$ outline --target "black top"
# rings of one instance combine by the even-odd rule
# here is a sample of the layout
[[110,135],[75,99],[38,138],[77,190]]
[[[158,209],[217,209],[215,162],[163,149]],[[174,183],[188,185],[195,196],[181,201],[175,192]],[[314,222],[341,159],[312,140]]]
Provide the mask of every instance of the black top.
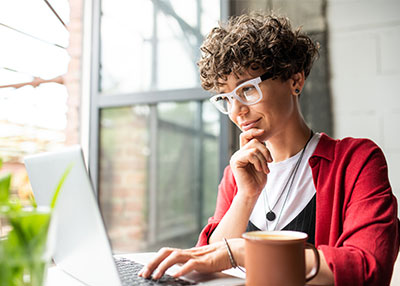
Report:
[[[307,242],[314,244],[315,240],[315,228],[316,206],[316,193],[307,205],[290,223],[285,226],[282,230],[287,230],[300,231],[308,234],[308,238]],[[246,232],[251,231],[255,231],[260,230],[249,220],[247,227]]]

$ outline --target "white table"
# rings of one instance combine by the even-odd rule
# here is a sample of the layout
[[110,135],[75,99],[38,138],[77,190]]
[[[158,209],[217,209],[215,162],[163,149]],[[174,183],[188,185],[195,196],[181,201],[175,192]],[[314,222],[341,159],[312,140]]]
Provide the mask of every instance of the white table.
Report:
[[[82,283],[71,276],[56,266],[52,266],[48,269],[46,286],[88,286]],[[125,254],[119,256],[125,257],[144,264],[148,261],[149,253],[134,253],[132,254]],[[244,274],[237,269],[230,269],[223,272],[231,275],[239,277],[244,278]],[[169,271],[170,274],[175,272],[178,266],[175,266],[175,268],[171,268]]]
[[67,274],[56,266],[53,266],[48,269],[48,271],[46,285],[47,286],[86,286],[86,285],[80,282],[69,275]]

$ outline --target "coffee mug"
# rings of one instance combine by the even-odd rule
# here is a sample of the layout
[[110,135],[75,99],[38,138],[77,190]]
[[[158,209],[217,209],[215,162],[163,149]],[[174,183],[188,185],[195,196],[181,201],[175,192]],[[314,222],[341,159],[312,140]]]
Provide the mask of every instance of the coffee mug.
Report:
[[[245,240],[245,257],[246,279],[246,285],[253,286],[303,286],[317,275],[319,268],[319,253],[313,245],[306,242],[309,235],[305,233],[294,231],[255,231],[245,233],[242,235]],[[305,274],[305,248],[313,249],[316,263],[309,273]]]

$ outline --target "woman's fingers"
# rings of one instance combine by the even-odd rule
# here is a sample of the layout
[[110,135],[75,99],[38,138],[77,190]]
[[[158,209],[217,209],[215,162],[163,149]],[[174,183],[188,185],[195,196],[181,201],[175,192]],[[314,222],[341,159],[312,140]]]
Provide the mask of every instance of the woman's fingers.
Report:
[[140,276],[146,278],[150,277],[150,276],[163,260],[164,260],[176,249],[164,247],[159,250],[155,258],[146,265],[138,274]]
[[177,278],[178,277],[186,274],[190,272],[199,268],[199,261],[195,260],[189,260],[183,265],[182,266],[179,271],[174,274],[173,277]]
[[[271,155],[269,151],[265,145],[264,142],[259,141],[258,139],[253,137],[254,134],[258,134],[255,132],[249,132],[253,130],[253,129],[241,134],[241,144],[240,149],[258,148],[262,154],[263,154],[266,159],[267,162],[272,162],[273,160]],[[261,134],[265,131],[259,129],[256,130],[262,131]]]
[[204,256],[213,251],[212,247],[207,246],[205,247],[198,247],[185,250],[170,248],[161,248],[158,252],[155,258],[144,267],[138,274],[140,276],[146,278],[152,277],[154,279],[160,279],[167,269],[176,264],[180,263],[184,263],[191,259],[195,258],[197,256]]
[[231,158],[231,163],[234,163],[237,167],[242,168],[244,168],[251,164],[253,165],[256,171],[265,173],[266,174],[270,173],[269,172],[268,163],[268,153],[264,152],[259,148],[255,147],[257,148],[246,149],[242,150],[241,151],[236,153],[234,157]]
[[255,152],[251,152],[251,154],[249,156],[249,161],[254,167],[258,172],[263,172],[263,168],[264,162],[262,158],[256,150]]
[[269,163],[273,161],[272,157],[269,151],[265,145],[265,144],[256,139],[253,139],[247,143],[243,148],[244,149],[250,149],[254,148],[258,150],[263,156],[264,157],[266,162],[270,162]]
[[256,151],[255,150],[250,158],[250,163],[252,163],[255,167],[255,169],[259,172],[263,172],[266,174],[270,173],[269,172],[269,168],[268,168],[266,159],[262,153],[257,150]]
[[219,268],[213,269],[213,265],[211,261],[219,261],[220,251],[215,251],[222,248],[224,244],[220,243],[215,243],[210,245],[183,250],[171,248],[164,248],[160,249],[155,258],[144,267],[138,274],[140,276],[146,278],[152,277],[154,279],[160,279],[167,269],[176,264],[183,264],[177,273],[174,274],[175,277],[181,276],[193,270],[205,272],[217,271],[221,269],[225,269],[229,268],[229,265],[226,266],[221,264]]
[[241,133],[240,136],[240,146],[241,148],[244,146],[253,139],[254,139],[258,136],[262,135],[264,132],[264,130],[262,129],[257,129],[253,128],[251,129]]
[[175,250],[159,264],[152,276],[153,279],[160,279],[167,269],[174,265],[178,263],[184,263],[188,261],[188,260],[192,258],[192,256],[184,250]]
[[267,162],[269,163],[273,162],[273,159],[270,152],[266,146],[262,143],[259,143],[263,146],[260,146],[259,150],[263,155]]
[[231,266],[228,254],[226,250],[225,244],[222,242],[218,242],[213,244],[208,248],[204,248],[205,251],[200,253],[199,252],[185,263],[182,266],[179,271],[174,274],[174,277],[182,276],[194,270],[201,272],[212,272],[221,271],[230,268]]
[[230,261],[223,242],[218,242],[206,246],[196,247],[184,250],[171,248],[162,248],[155,257],[145,268],[140,271],[138,275],[145,278],[149,278],[150,276],[154,279],[160,279],[167,269],[178,263],[183,264],[180,268],[174,275],[174,277],[181,276],[195,270],[201,272],[212,272],[219,271],[230,268]]
[[265,158],[263,154],[257,153],[257,156],[260,162],[262,169],[260,172],[264,172],[265,174],[269,174],[270,171],[268,167],[268,163]]

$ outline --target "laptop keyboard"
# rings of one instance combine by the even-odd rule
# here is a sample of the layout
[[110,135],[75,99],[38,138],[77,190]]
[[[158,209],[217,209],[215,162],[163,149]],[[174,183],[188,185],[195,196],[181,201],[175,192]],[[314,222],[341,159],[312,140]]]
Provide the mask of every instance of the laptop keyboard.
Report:
[[120,278],[123,286],[140,285],[168,285],[173,286],[196,285],[186,280],[173,277],[165,273],[159,280],[147,279],[137,276],[138,272],[142,269],[144,265],[125,258],[115,258],[116,263]]

